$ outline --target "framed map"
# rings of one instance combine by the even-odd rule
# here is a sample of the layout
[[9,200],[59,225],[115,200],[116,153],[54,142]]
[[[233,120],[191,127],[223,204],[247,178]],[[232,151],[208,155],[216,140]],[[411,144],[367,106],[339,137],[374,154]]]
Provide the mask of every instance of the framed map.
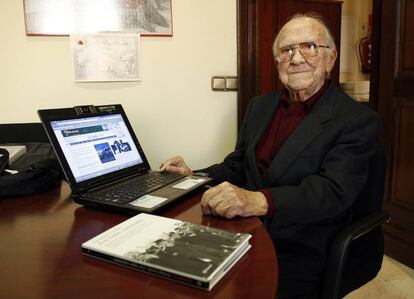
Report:
[[139,34],[109,34],[76,34],[70,35],[74,76],[74,82],[81,82],[116,81],[141,81],[140,62],[140,43]]
[[160,36],[172,36],[173,32],[172,23],[172,15],[171,0],[24,0],[24,7],[26,34],[30,36],[45,35],[68,35],[72,33],[88,33],[109,32],[140,33],[141,35]]

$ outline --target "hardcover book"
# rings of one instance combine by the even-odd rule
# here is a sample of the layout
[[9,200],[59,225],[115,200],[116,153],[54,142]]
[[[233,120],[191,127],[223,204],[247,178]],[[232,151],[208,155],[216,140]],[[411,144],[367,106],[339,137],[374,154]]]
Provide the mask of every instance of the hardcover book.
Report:
[[123,222],[82,244],[82,251],[85,255],[151,274],[205,290],[211,290],[216,284],[228,271],[250,248],[249,240],[252,235],[243,233],[236,233],[163,217],[142,213]]

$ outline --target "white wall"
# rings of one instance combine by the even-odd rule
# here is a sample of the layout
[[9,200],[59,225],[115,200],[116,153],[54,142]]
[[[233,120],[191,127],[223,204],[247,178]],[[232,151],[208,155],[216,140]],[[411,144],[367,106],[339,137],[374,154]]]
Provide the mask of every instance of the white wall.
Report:
[[172,0],[174,37],[141,37],[142,82],[128,83],[73,83],[69,37],[26,37],[24,27],[23,0],[2,1],[0,3],[0,123],[25,122],[38,121],[36,110],[41,108],[70,107],[75,105],[121,103],[125,109],[153,168],[157,168],[164,159],[176,154],[182,154],[192,168],[199,168],[222,160],[225,155],[234,148],[236,136],[236,92],[212,92],[210,86],[210,80],[212,75],[236,75],[237,68],[236,21],[236,1],[208,0]]

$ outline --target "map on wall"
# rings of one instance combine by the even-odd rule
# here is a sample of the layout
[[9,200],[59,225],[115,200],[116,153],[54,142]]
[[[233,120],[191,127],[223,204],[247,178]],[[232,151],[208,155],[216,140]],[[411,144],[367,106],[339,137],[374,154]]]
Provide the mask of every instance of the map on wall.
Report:
[[141,79],[139,55],[139,34],[72,34],[70,38],[72,54],[74,75],[74,82],[118,81],[138,81]]
[[26,32],[27,35],[68,35],[72,33],[124,32],[125,33],[139,33],[142,35],[172,36],[172,21],[171,0],[24,0],[24,5]]

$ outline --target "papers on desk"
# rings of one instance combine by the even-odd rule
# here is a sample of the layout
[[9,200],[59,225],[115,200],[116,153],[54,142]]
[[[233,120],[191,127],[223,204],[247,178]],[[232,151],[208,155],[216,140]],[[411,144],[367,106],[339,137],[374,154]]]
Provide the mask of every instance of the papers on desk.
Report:
[[229,270],[251,247],[249,241],[251,234],[235,233],[163,217],[142,213],[123,222],[82,244],[82,251],[85,255],[151,274],[205,290],[211,290],[216,284]]

